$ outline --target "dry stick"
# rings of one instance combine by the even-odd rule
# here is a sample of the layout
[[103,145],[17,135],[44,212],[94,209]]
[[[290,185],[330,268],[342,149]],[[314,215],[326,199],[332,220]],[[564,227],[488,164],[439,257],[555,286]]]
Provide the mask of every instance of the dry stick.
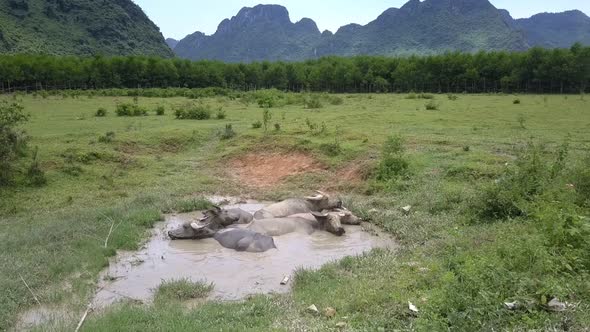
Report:
[[92,309],[92,301],[88,304],[87,308],[79,322],[75,330],[75,332],[78,332],[82,326],[87,317],[89,313]]
[[107,218],[112,221],[109,232],[105,240],[104,247],[107,248],[108,246],[108,242],[113,230],[114,224],[115,226],[115,221],[111,218]]
[[26,282],[20,273],[19,272],[19,276],[21,280],[22,280],[26,287],[29,291],[39,306],[41,306],[41,304],[37,297],[36,296]]

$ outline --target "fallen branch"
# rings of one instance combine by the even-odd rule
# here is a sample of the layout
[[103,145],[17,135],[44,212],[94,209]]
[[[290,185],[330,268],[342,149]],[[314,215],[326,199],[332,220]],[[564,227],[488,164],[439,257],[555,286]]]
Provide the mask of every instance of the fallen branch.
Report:
[[80,320],[75,330],[75,332],[78,332],[84,323],[89,313],[93,308],[92,307],[92,300],[88,305],[86,310]]
[[20,273],[19,272],[19,276],[22,281],[28,290],[35,300],[40,307],[41,305],[41,303],[40,302],[29,286]]

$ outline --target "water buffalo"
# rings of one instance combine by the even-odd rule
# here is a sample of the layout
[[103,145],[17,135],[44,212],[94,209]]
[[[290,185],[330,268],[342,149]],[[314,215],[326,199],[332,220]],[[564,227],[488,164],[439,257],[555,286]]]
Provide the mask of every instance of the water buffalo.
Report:
[[225,227],[235,224],[246,224],[250,223],[253,219],[253,215],[241,209],[222,209],[216,206],[209,210],[204,213],[205,217],[200,221],[209,220],[209,221],[214,220]]
[[303,213],[318,212],[325,210],[330,210],[342,207],[342,201],[338,199],[333,199],[328,195],[320,191],[317,191],[318,195],[314,196],[306,197],[303,199],[288,199],[284,201],[270,205],[258,211],[254,215],[254,219],[264,219],[281,218]]
[[264,252],[268,250],[276,248],[273,238],[267,235],[261,234],[245,228],[225,228],[221,223],[222,218],[209,217],[213,222],[202,225],[198,223],[187,223],[182,225],[175,229],[168,232],[169,237],[173,240],[200,239],[213,238],[226,248],[238,251],[255,252]]

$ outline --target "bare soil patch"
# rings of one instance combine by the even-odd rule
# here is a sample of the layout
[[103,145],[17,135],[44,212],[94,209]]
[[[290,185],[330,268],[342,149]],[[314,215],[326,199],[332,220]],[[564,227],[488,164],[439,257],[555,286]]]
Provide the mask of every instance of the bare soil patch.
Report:
[[235,178],[252,187],[262,188],[275,186],[281,182],[287,177],[305,173],[318,171],[325,168],[311,156],[298,152],[291,153],[252,153],[230,161],[230,171]]

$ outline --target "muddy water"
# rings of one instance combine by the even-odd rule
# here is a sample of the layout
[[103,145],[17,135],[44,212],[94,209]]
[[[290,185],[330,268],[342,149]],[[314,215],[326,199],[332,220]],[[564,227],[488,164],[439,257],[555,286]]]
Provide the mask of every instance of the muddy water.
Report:
[[[394,248],[395,244],[388,236],[374,231],[370,233],[365,231],[359,226],[346,226],[346,235],[338,237],[326,232],[316,232],[310,236],[299,234],[291,234],[274,238],[277,248],[263,253],[242,253],[221,247],[217,241],[210,239],[195,241],[170,241],[166,236],[167,231],[188,221],[193,221],[201,217],[201,213],[168,215],[165,222],[156,227],[153,237],[140,252],[121,254],[103,274],[99,291],[96,296],[94,304],[98,309],[123,299],[150,302],[153,296],[153,292],[163,281],[185,278],[195,281],[204,281],[216,285],[210,298],[221,300],[239,300],[251,294],[276,292],[280,293],[289,291],[290,287],[279,285],[284,276],[291,276],[297,268],[317,268],[329,262],[353,255],[358,255],[375,248]],[[226,206],[230,208],[237,207],[252,213],[262,208],[264,204],[249,203]]]

